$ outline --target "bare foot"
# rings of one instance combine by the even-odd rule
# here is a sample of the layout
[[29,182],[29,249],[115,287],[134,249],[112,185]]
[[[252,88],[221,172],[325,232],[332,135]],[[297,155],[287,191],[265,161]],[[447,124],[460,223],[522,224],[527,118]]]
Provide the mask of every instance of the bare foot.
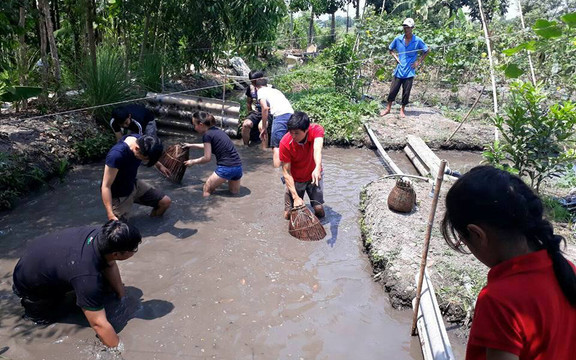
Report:
[[390,113],[390,109],[385,109],[380,111],[380,116],[384,116]]
[[405,118],[403,117],[407,117],[406,116],[404,111],[400,111],[400,117]]

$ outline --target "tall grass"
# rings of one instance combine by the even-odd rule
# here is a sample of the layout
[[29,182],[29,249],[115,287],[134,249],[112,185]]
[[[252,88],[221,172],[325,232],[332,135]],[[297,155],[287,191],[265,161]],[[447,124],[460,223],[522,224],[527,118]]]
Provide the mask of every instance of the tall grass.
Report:
[[138,84],[146,91],[158,92],[162,92],[162,57],[160,54],[152,53],[143,56],[141,61],[138,66],[136,76]]
[[[88,58],[85,62],[84,70],[81,79],[84,89],[83,97],[87,106],[101,105],[125,100],[131,96],[131,85],[128,79],[122,55],[118,50],[108,46],[103,46],[98,48],[97,53],[97,65],[95,70],[91,62]],[[95,112],[96,116],[103,117],[110,109],[99,108]]]

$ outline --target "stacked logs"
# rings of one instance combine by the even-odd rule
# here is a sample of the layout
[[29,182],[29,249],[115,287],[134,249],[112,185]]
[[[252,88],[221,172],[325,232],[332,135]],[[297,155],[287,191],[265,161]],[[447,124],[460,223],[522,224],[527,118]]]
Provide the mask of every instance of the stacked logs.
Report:
[[197,111],[204,111],[212,114],[216,121],[216,125],[224,130],[230,137],[237,137],[239,120],[240,104],[236,102],[226,101],[219,99],[207,98],[189,95],[177,94],[173,94],[167,95],[155,93],[147,93],[148,108],[157,115],[158,134],[162,135],[177,136],[188,136],[193,129],[190,120],[191,115]]

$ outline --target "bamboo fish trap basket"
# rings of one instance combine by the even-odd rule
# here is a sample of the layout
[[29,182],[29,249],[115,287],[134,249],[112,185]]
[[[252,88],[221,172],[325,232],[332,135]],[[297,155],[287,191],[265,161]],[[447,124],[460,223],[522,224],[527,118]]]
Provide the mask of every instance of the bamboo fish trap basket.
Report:
[[317,217],[304,205],[293,208],[290,213],[289,228],[289,234],[301,240],[308,241],[317,241],[322,239],[326,236],[326,232],[323,225],[322,225]]
[[404,213],[408,213],[412,211],[416,202],[416,194],[414,190],[410,181],[406,178],[402,178],[397,180],[394,187],[391,191],[388,197],[387,201],[389,209],[399,212]]
[[181,145],[178,144],[174,145],[170,145],[167,149],[162,155],[158,161],[160,163],[169,170],[169,176],[166,176],[169,180],[175,183],[181,183],[183,177],[187,167],[183,163],[189,159],[189,152],[187,149],[183,149]]

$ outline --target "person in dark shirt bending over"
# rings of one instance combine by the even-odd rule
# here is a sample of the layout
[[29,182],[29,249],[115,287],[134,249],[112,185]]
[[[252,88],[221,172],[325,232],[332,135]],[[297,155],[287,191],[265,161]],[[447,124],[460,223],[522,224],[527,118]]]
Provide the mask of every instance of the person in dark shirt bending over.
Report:
[[157,129],[154,114],[143,106],[138,104],[129,105],[115,108],[112,113],[112,117],[110,123],[118,142],[129,130],[133,134],[157,136]]
[[125,136],[111,148],[107,155],[101,189],[102,200],[109,220],[116,220],[128,216],[133,203],[136,203],[152,207],[151,216],[161,216],[170,206],[171,200],[168,196],[137,178],[138,169],[142,162],[146,161],[148,166],[156,166],[158,170],[166,174],[167,169],[157,162],[163,152],[163,145],[157,137],[153,136],[133,134]]
[[183,144],[183,148],[189,148],[204,149],[204,156],[186,161],[184,165],[189,166],[206,163],[211,161],[211,154],[215,155],[217,162],[217,168],[207,180],[203,188],[203,196],[209,196],[221,185],[228,181],[229,191],[233,194],[238,194],[240,187],[240,180],[243,174],[241,159],[233,143],[225,132],[214,126],[215,120],[211,114],[201,111],[192,114],[192,124],[197,132],[202,135],[202,144],[191,144],[187,143]]
[[104,307],[104,295],[108,287],[120,298],[125,297],[125,290],[116,261],[129,260],[137,251],[142,239],[138,229],[124,222],[111,220],[100,228],[91,226],[71,228],[55,233],[41,236],[30,243],[14,269],[13,278],[13,291],[21,299],[21,303],[25,310],[25,317],[39,324],[46,324],[54,322],[63,314],[61,305],[67,292],[74,291],[76,298],[76,305],[81,308],[89,323],[103,344],[109,347],[117,347],[120,340],[112,325],[108,321]]

